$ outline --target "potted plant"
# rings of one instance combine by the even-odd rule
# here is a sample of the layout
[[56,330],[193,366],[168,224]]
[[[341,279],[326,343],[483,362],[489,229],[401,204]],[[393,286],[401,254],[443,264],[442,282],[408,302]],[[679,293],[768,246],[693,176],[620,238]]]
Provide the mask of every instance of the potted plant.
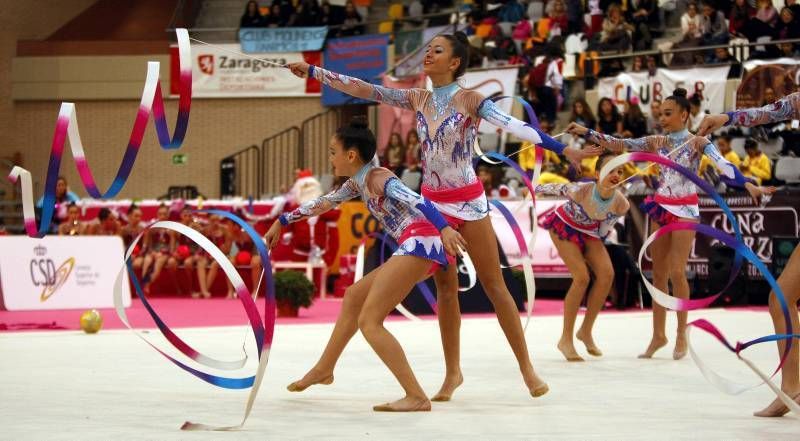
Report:
[[275,292],[278,314],[279,317],[298,317],[298,308],[311,306],[315,289],[313,283],[307,279],[303,273],[297,271],[288,270],[277,272],[274,277]]

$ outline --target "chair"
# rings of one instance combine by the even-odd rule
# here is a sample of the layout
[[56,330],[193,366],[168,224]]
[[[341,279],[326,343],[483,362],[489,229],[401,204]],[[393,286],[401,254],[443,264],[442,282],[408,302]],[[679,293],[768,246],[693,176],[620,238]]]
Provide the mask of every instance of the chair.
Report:
[[800,158],[788,157],[781,157],[776,163],[774,171],[774,177],[783,181],[789,184],[800,184]]

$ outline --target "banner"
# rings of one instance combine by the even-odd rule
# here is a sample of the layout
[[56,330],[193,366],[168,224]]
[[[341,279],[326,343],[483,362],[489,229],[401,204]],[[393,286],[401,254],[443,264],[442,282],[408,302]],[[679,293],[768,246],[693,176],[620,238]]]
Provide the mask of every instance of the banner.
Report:
[[[387,70],[387,57],[388,35],[384,34],[342,38],[329,40],[324,53],[324,65],[325,69],[361,79],[374,84],[381,84],[381,75]],[[329,87],[325,86],[322,92],[322,105],[329,106],[371,103],[371,101],[354,98]]]
[[[0,236],[0,291],[4,308],[9,311],[28,310],[110,308],[114,307],[113,294],[117,275],[124,263],[122,238],[115,236],[47,236],[41,239],[35,239],[24,236]],[[123,285],[123,303],[127,308],[132,303],[126,273]]]
[[[192,98],[270,97],[305,96],[320,94],[320,83],[316,80],[298,78],[285,68],[230,52],[240,50],[237,44],[220,44],[218,48],[204,45],[192,45]],[[285,53],[260,53],[253,56],[280,64],[304,61],[317,66],[320,62],[320,52],[289,52]],[[179,67],[176,45],[171,50],[171,94],[177,94]]]
[[753,60],[744,63],[746,73],[737,90],[736,101],[736,108],[760,107],[778,100],[794,92],[799,81],[800,69],[800,60],[783,58],[775,60]]
[[[557,250],[553,244],[548,231],[541,226],[545,218],[558,206],[565,203],[565,199],[537,199],[537,218],[538,226],[535,247],[532,251],[531,249],[534,273],[537,278],[554,278],[569,277],[570,273],[560,257]],[[497,238],[506,256],[509,265],[516,266],[522,264],[522,258],[516,238],[503,217],[492,209],[490,216]],[[503,203],[514,216],[522,231],[525,241],[529,242],[531,237],[532,201],[528,200],[503,201]],[[518,206],[525,203],[525,207]]]
[[[776,193],[765,207],[754,207],[748,194],[743,193],[736,195],[722,196],[735,215],[742,231],[745,244],[765,263],[771,263],[773,255],[773,236],[781,236],[800,237],[800,199],[797,193]],[[692,248],[686,270],[696,273],[699,278],[704,279],[709,275],[709,259],[711,248],[720,242],[698,235]],[[712,198],[700,197],[700,223],[734,234],[732,226]],[[648,225],[643,225],[643,229],[633,232],[631,253],[637,255],[642,243],[642,238],[648,237],[652,232]],[[638,205],[644,197],[631,195],[631,206],[637,217],[641,216]],[[746,264],[747,275],[752,279],[763,279],[761,275],[752,265]],[[649,270],[652,262],[650,250],[647,250],[643,264],[645,270]]]
[[[339,252],[333,263],[329,268],[329,273],[338,274],[340,260],[341,256],[351,254],[356,254],[357,249],[363,239],[364,239],[371,233],[383,230],[377,219],[371,215],[364,202],[358,201],[349,201],[342,204],[338,207],[341,213],[338,220],[339,242]],[[367,244],[368,248],[373,243],[371,238]]]
[[699,93],[702,97],[702,104],[701,111],[708,111],[713,114],[724,112],[725,90],[729,69],[729,66],[709,67],[685,69],[657,69],[655,76],[650,77],[648,72],[639,72],[621,73],[615,77],[599,79],[598,98],[609,97],[618,105],[619,110],[622,111],[624,102],[634,96],[639,99],[642,112],[649,117],[651,101],[657,99],[662,101],[671,95],[675,88],[681,87],[687,90],[689,96]]
[[271,28],[241,28],[238,33],[242,51],[246,53],[260,53],[317,51],[321,50],[328,32],[327,25],[318,27],[293,27]]

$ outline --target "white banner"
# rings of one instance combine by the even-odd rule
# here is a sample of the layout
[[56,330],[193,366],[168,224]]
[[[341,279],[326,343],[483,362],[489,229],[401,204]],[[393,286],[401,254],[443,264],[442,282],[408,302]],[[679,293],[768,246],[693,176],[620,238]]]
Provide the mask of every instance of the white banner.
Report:
[[[0,292],[5,310],[28,310],[110,308],[114,307],[113,290],[117,275],[123,264],[123,244],[120,237],[112,236],[47,236],[42,239],[35,239],[24,236],[2,236],[0,240]],[[131,306],[131,297],[126,274],[123,286],[124,307]]]
[[655,76],[650,77],[647,72],[638,72],[622,73],[614,77],[600,79],[598,88],[599,98],[609,97],[614,101],[622,112],[624,102],[634,96],[639,99],[641,110],[649,116],[650,104],[654,99],[663,100],[672,94],[675,88],[681,87],[687,90],[689,96],[699,92],[703,98],[701,111],[707,110],[712,114],[724,112],[725,88],[730,67],[725,65],[718,67],[709,67],[685,69],[658,69]]
[[[540,226],[537,230],[537,237],[535,247],[532,251],[533,268],[536,278],[558,277],[569,277],[569,272],[559,255],[557,250],[553,244],[548,231]],[[521,265],[522,261],[518,244],[514,235],[504,217],[492,209],[490,216],[497,237],[510,265],[514,266]],[[522,231],[526,243],[531,239],[531,232],[532,204],[529,199],[525,201],[503,201],[503,203],[513,214]],[[537,214],[539,225],[543,222],[545,217],[557,207],[566,201],[562,199],[537,199]],[[518,206],[525,203],[524,207]]]
[[[275,97],[319,95],[319,90],[309,93],[307,79],[295,77],[288,69],[241,55],[237,55],[222,49],[204,45],[192,45],[192,97]],[[288,52],[271,54],[263,53],[250,54],[254,57],[267,60],[274,63],[283,64],[306,61],[302,52]],[[241,49],[238,44],[222,44],[218,47],[239,53]]]

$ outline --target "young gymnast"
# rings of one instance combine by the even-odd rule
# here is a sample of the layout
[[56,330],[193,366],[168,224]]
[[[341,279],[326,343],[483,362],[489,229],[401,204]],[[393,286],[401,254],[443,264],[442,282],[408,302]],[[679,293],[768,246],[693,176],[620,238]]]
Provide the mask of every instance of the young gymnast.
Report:
[[358,329],[405,390],[406,396],[399,400],[373,407],[375,411],[430,411],[430,401],[416,379],[400,345],[383,326],[384,319],[408,294],[414,285],[427,277],[438,267],[448,267],[447,254],[457,256],[459,246],[465,246],[464,239],[445,220],[429,201],[409,189],[391,172],[372,163],[376,150],[376,139],[363,121],[353,121],[350,125],[339,129],[332,139],[329,147],[330,159],[336,175],[350,177],[341,187],[323,196],[303,204],[293,212],[282,215],[271,227],[265,236],[268,246],[275,247],[281,235],[281,227],[289,223],[319,215],[335,207],[340,203],[360,196],[370,212],[399,245],[397,251],[381,266],[347,289],[341,311],[329,341],[320,359],[310,373],[315,373],[314,381],[308,384],[291,383],[287,388],[291,391],[299,391],[314,383],[332,384],[334,366],[346,345]]
[[[560,206],[545,219],[543,227],[549,231],[552,241],[572,275],[572,282],[564,300],[564,317],[562,334],[557,347],[568,361],[585,361],[575,350],[573,335],[578,309],[590,282],[590,268],[595,277],[588,295],[586,315],[576,337],[583,342],[589,354],[595,356],[603,355],[592,338],[592,327],[606,299],[614,277],[614,270],[602,240],[612,229],[617,220],[627,212],[630,206],[622,192],[614,187],[623,179],[622,167],[618,167],[601,182],[590,182],[536,185],[536,193],[567,197],[568,201]],[[596,170],[597,175],[605,163],[617,155],[605,152],[598,159]]]
[[[758,108],[747,108],[705,117],[700,126],[699,134],[709,134],[724,126],[738,126],[751,127],[763,124],[775,123],[793,119],[800,119],[800,92],[796,92],[768,105]],[[786,297],[786,301],[790,309],[789,313],[794,333],[800,332],[800,321],[797,305],[800,300],[800,246],[797,246],[792,254],[784,270],[777,281]],[[791,346],[789,354],[782,368],[781,377],[781,390],[800,404],[800,342],[794,341]],[[776,334],[785,334],[787,329],[780,303],[772,291],[769,297],[769,308]],[[759,417],[779,417],[785,415],[790,410],[777,398],[764,409],[753,413]],[[780,356],[784,353],[787,342],[780,339],[777,343]]]
[[[585,157],[598,155],[599,149],[578,150],[566,147],[533,127],[505,113],[478,92],[462,88],[456,81],[466,70],[469,57],[469,44],[465,35],[459,32],[454,35],[439,35],[431,41],[425,53],[423,69],[432,82],[434,90],[416,89],[395,89],[379,86],[301,62],[288,65],[294,74],[301,77],[311,76],[326,85],[353,96],[415,111],[418,132],[421,144],[422,192],[463,236],[482,286],[493,305],[502,329],[515,355],[525,383],[531,395],[539,396],[547,392],[546,383],[537,376],[530,359],[518,311],[502,277],[496,237],[488,215],[489,207],[482,185],[476,175],[472,162],[480,118],[519,137],[566,156],[570,161],[577,164]],[[440,328],[445,356],[446,376],[440,391],[433,397],[433,401],[447,401],[463,380],[460,365],[460,311],[458,299],[458,279],[455,266],[446,271],[440,271],[433,275],[436,286]],[[317,380],[307,375],[299,383],[306,387]]]
[[[665,134],[648,136],[636,139],[620,139],[601,134],[574,123],[570,124],[567,131],[616,152],[621,152],[626,148],[632,151],[650,151],[669,157],[677,163],[696,173],[703,152],[717,164],[722,173],[747,189],[756,201],[763,193],[762,189],[745,180],[737,168],[727,161],[707,139],[689,134],[687,127],[690,105],[686,97],[686,89],[679,88],[662,103],[660,121]],[[674,170],[665,167],[658,179],[659,184],[655,196],[649,196],[642,205],[642,209],[650,217],[653,232],[664,225],[675,222],[696,222],[700,219],[696,186]],[[664,292],[668,292],[668,286],[672,286],[672,295],[686,300],[690,295],[685,269],[694,240],[695,232],[683,230],[663,235],[654,241],[650,249],[653,263],[653,285]],[[653,335],[650,343],[644,353],[640,354],[638,358],[652,358],[655,352],[668,343],[665,330],[666,322],[666,311],[664,307],[653,303]],[[688,314],[684,311],[679,311],[675,346],[672,357],[676,360],[685,357],[687,350],[686,329]]]

